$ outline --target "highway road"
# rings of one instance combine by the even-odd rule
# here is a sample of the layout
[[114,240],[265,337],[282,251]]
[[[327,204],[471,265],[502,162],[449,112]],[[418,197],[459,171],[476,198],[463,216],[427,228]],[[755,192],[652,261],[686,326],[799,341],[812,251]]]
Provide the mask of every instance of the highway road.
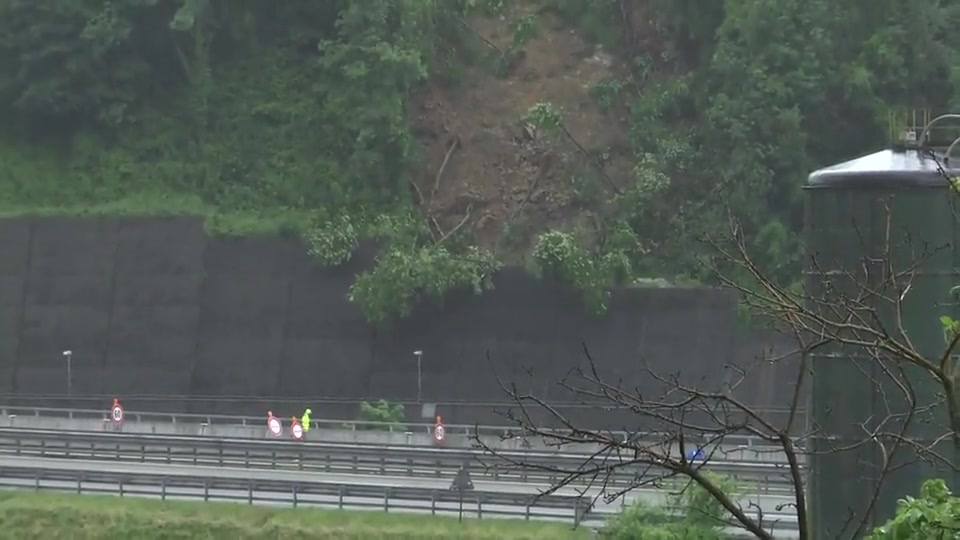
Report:
[[[122,430],[129,433],[196,435],[259,439],[268,438],[265,417],[162,413],[130,410],[126,412]],[[314,426],[305,439],[309,441],[377,443],[382,444],[412,444],[433,446],[433,424],[409,423],[399,428],[390,424],[381,425],[382,429],[360,429],[377,423],[348,420],[314,418],[310,421]],[[8,426],[75,431],[100,431],[113,428],[109,411],[96,409],[82,410],[56,409],[33,407],[5,407],[0,410],[0,419],[5,419]],[[492,447],[522,449],[519,439],[500,440],[504,433],[517,430],[508,426],[486,426],[445,424],[446,446],[472,446],[476,434]],[[726,436],[720,446],[726,459],[756,461],[786,461],[779,447],[751,436],[730,434]],[[596,449],[596,445],[582,444],[570,444],[566,450],[581,453],[590,453]],[[526,442],[541,450],[546,449],[539,437],[529,437]],[[662,440],[662,436],[650,435],[649,443]],[[285,424],[284,438],[289,438],[289,425]]]
[[[36,467],[51,471],[108,471],[133,475],[140,474],[162,475],[167,477],[186,476],[250,480],[313,480],[346,485],[402,488],[407,487],[444,490],[450,487],[450,479],[416,478],[378,475],[374,476],[317,472],[307,472],[198,465],[115,462],[96,460],[4,456],[0,456],[0,476],[8,486],[34,487],[33,480],[5,478],[3,469],[22,467]],[[641,499],[649,504],[665,503],[665,492],[652,489],[637,489],[629,494],[627,498],[610,503],[599,499],[587,523],[596,522],[620,511],[622,505]],[[772,495],[747,498],[741,501],[745,508],[750,502],[757,503],[765,515],[777,518],[788,524],[795,521],[795,514],[788,505],[793,501],[788,495]],[[522,483],[474,479],[474,489],[481,491],[535,495],[548,488],[548,484]],[[308,505],[329,506],[338,504],[337,497],[329,497],[304,495],[299,500]],[[76,482],[47,481],[48,487],[76,491]],[[557,519],[572,520],[572,510],[555,509]],[[556,491],[557,495],[579,495],[582,489],[567,488]],[[593,497],[602,495],[602,489],[595,488],[586,490],[586,495]],[[465,506],[465,511],[476,513],[476,504]],[[430,507],[430,501],[426,500],[422,503],[426,512]],[[484,509],[493,510],[493,506],[484,505]],[[344,505],[350,506],[350,501],[345,500]],[[210,495],[217,496],[214,489]],[[157,486],[157,496],[161,492]],[[283,500],[276,504],[285,504]]]
[[[336,477],[336,473],[326,472],[326,466],[318,464],[300,465],[297,460],[291,460],[287,463],[280,461],[275,462],[261,459],[220,459],[182,455],[174,457],[165,457],[161,455],[150,455],[144,456],[136,452],[85,451],[81,449],[71,449],[70,452],[51,450],[45,450],[42,456],[46,458],[75,460],[80,459],[99,463],[101,467],[109,467],[113,470],[113,464],[127,462],[165,465],[169,464],[190,466],[227,467],[238,469],[261,469],[269,471],[289,472],[297,475],[319,473],[325,478]],[[382,466],[371,464],[355,466],[336,466],[349,477],[376,477],[419,478],[436,476],[436,468],[424,465],[416,466],[389,464]],[[792,500],[792,485],[785,479],[788,471],[784,470],[782,480],[777,484],[780,474],[765,480],[762,486],[745,485],[743,490],[754,493],[775,496],[777,500]],[[475,483],[498,485],[508,484],[510,480],[484,481],[488,477],[481,465],[475,465],[471,470]],[[4,448],[0,450],[0,455],[41,456],[40,452],[28,451],[19,451]],[[574,487],[580,488],[589,483],[589,477],[573,482]],[[449,482],[453,475],[448,472],[436,481]],[[529,482],[515,483],[521,485],[541,487],[545,484],[533,484]]]
[[[141,463],[202,465],[285,470],[289,472],[342,473],[356,475],[419,476],[429,478],[452,478],[463,463],[469,462],[475,480],[548,483],[558,481],[544,470],[520,470],[492,457],[481,457],[481,452],[460,449],[426,448],[403,445],[388,446],[347,443],[296,443],[272,440],[226,439],[190,436],[149,435],[102,432],[70,432],[8,428],[0,428],[0,454],[95,460],[105,463],[130,462]],[[760,498],[777,495],[791,497],[790,484],[786,477],[786,468],[779,464],[712,460],[707,468],[727,474],[736,474],[746,490]],[[580,455],[529,452],[509,453],[499,456],[550,467],[578,467],[590,456]],[[623,489],[640,474],[651,475],[649,471],[635,470],[615,475],[612,479],[616,488]],[[590,479],[582,477],[576,484],[582,488]]]

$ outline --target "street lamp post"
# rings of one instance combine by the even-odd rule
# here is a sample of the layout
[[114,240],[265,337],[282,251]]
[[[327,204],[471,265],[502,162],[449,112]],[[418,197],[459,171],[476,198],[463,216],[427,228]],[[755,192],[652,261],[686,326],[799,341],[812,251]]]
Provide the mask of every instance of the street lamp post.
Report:
[[72,396],[72,351],[70,350],[63,351],[63,355],[66,359],[67,373],[67,384],[68,396]]
[[422,401],[422,373],[421,368],[423,352],[420,350],[418,350],[413,353],[417,358],[417,385],[418,389],[417,398],[418,403]]

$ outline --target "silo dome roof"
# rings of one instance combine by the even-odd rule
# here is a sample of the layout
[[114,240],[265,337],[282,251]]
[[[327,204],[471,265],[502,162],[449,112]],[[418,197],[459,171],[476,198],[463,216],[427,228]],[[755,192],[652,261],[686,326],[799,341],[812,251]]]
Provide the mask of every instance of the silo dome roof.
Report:
[[960,169],[948,165],[943,156],[932,151],[911,148],[907,149],[887,149],[814,171],[808,176],[807,188],[830,187],[880,187],[913,186],[943,187],[947,185],[947,177],[960,176]]

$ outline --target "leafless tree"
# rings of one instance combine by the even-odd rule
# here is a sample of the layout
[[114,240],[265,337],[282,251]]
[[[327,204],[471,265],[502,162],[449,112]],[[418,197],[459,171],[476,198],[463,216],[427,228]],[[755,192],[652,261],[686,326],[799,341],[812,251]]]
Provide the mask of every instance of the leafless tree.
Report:
[[[739,292],[743,306],[795,340],[793,394],[789,396],[786,413],[774,418],[742,399],[742,386],[751,384],[751,372],[785,359],[761,358],[727,369],[738,374],[721,384],[689,381],[645,366],[643,392],[636,381],[612,380],[584,345],[585,364],[557,383],[580,401],[608,410],[630,411],[632,425],[618,431],[598,430],[568,416],[535,393],[524,391],[522,381],[500,381],[513,406],[502,413],[518,430],[548,446],[569,451],[577,447],[586,457],[574,466],[560,466],[513,457],[489,444],[480,443],[499,465],[544,471],[556,478],[545,493],[575,487],[609,503],[641,487],[661,487],[671,478],[702,487],[729,512],[729,523],[763,539],[771,539],[779,524],[756,503],[724,492],[714,476],[704,473],[727,459],[733,438],[748,435],[781,457],[783,482],[790,484],[799,538],[810,539],[817,535],[810,529],[807,483],[810,463],[818,458],[870,453],[871,481],[868,500],[852,501],[838,538],[860,538],[869,528],[886,480],[891,474],[920,460],[953,468],[952,462],[938,453],[945,440],[960,448],[960,401],[956,390],[958,373],[952,355],[960,339],[960,324],[936,311],[943,306],[928,305],[933,284],[917,281],[929,262],[947,247],[918,242],[908,231],[897,231],[889,200],[878,200],[886,220],[869,230],[853,221],[850,233],[863,240],[858,253],[809,253],[805,291],[792,290],[770,279],[752,258],[741,225],[731,218],[724,238],[711,238],[717,254],[709,263],[722,283]],[[822,425],[803,414],[810,397],[811,379],[818,368],[838,366],[840,361],[859,377],[843,382],[853,391],[871,395],[831,396],[829,405],[842,410],[856,399],[872,404],[855,422],[849,410],[844,419]],[[933,354],[917,341],[918,325],[942,325],[945,341]],[[859,477],[820,480],[839,482],[863,482]],[[823,399],[818,398],[816,416],[824,417]],[[937,436],[916,436],[918,424],[926,435],[935,431]],[[658,390],[651,394],[649,381],[656,381]],[[704,453],[691,459],[691,450]]]

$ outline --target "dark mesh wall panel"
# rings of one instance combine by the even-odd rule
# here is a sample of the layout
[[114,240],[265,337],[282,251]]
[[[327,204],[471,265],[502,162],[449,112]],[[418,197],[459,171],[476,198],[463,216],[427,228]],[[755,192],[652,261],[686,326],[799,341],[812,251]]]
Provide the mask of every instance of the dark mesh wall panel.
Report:
[[[365,244],[342,268],[324,269],[311,262],[300,240],[278,237],[208,237],[200,220],[189,218],[0,220],[0,394],[34,404],[37,394],[66,394],[67,377],[62,350],[74,350],[72,390],[76,396],[114,395],[149,404],[149,395],[200,396],[206,400],[163,405],[167,409],[257,414],[278,396],[305,406],[317,398],[366,398],[416,402],[417,390],[416,350],[422,350],[422,398],[434,402],[504,402],[506,398],[497,379],[560,402],[573,399],[556,381],[588,365],[584,345],[593,357],[603,378],[654,393],[660,389],[645,369],[676,374],[683,381],[715,389],[732,379],[725,366],[772,339],[737,336],[735,298],[727,292],[710,289],[630,289],[616,292],[604,317],[588,316],[577,293],[551,281],[532,278],[520,268],[505,269],[494,276],[495,289],[477,297],[472,291],[454,291],[441,302],[422,301],[410,316],[383,329],[368,326],[359,308],[347,300],[350,284],[372,263],[375,246]],[[762,408],[784,403],[794,371],[768,365],[737,392]],[[496,421],[489,407],[447,404],[440,410],[451,422]],[[616,423],[630,420],[590,409],[572,411],[578,418],[607,418]],[[330,414],[356,409],[356,405],[330,406]],[[411,404],[407,413],[417,418],[420,409]]]

